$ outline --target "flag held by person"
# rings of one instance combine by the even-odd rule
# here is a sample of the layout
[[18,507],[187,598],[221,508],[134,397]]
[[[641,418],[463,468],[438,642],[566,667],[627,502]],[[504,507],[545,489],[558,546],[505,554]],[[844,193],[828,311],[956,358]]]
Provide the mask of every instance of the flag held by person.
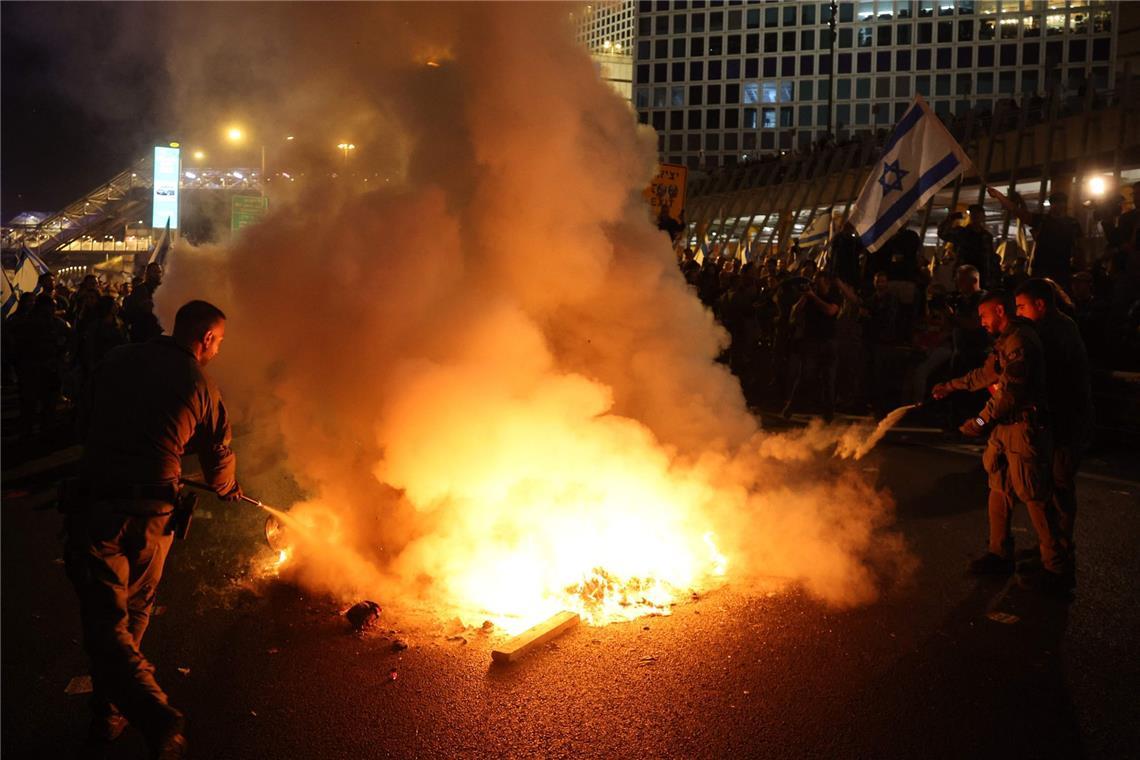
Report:
[[168,254],[171,247],[170,218],[168,217],[163,235],[152,250],[147,264],[156,263],[165,268]]
[[50,271],[49,267],[27,246],[22,246],[14,276],[9,284],[10,287],[2,307],[3,314],[5,318],[17,305],[19,296],[26,293],[36,294],[40,291],[39,278]]
[[808,226],[799,237],[799,244],[801,249],[807,249],[820,244],[826,244],[829,240],[832,234],[831,225],[831,216],[829,212],[822,214],[818,214],[813,218]]
[[853,225],[864,247],[869,251],[875,251],[907,224],[912,215],[940,189],[972,166],[969,157],[921,97],[916,95],[915,101],[900,120],[869,175],[855,203],[849,220]]

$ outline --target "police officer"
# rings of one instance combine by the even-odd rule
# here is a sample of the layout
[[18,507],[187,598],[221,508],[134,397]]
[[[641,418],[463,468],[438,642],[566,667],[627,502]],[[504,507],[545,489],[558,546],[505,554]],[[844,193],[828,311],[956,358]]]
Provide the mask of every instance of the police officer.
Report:
[[961,425],[960,432],[971,437],[989,436],[983,459],[990,487],[988,502],[989,528],[989,551],[969,565],[973,574],[1011,574],[1014,569],[1011,517],[1015,496],[1025,503],[1038,537],[1043,569],[1039,583],[1045,591],[1060,592],[1066,588],[1065,563],[1058,541],[1054,516],[1051,510],[1050,438],[1044,419],[1047,408],[1045,367],[1041,343],[1033,330],[1015,316],[1013,302],[1005,293],[988,292],[978,306],[981,323],[995,339],[993,349],[984,365],[963,376],[935,386],[933,395],[938,400],[956,391],[990,389],[992,396],[980,414]]
[[1052,473],[1053,479],[1053,502],[1056,509],[1061,543],[1071,556],[1074,546],[1074,528],[1077,506],[1075,477],[1080,464],[1082,449],[1089,440],[1093,417],[1090,368],[1086,349],[1077,324],[1058,310],[1054,285],[1047,280],[1034,278],[1025,282],[1016,291],[1016,315],[1031,321],[1043,345],[1048,385],[1047,389],[1053,441]]
[[185,749],[182,714],[170,705],[140,647],[172,538],[172,517],[180,502],[181,458],[188,449],[198,454],[205,478],[219,496],[233,501],[242,495],[235,478],[235,457],[230,448],[231,427],[218,389],[202,369],[217,354],[225,335],[225,314],[205,301],[190,301],[177,312],[172,336],[116,347],[96,366],[81,415],[81,434],[85,432],[85,448],[81,466],[81,496],[65,518],[67,571],[79,598],[85,648],[90,660],[94,694],[90,742],[111,741],[131,722],[142,732],[155,757],[181,757]]

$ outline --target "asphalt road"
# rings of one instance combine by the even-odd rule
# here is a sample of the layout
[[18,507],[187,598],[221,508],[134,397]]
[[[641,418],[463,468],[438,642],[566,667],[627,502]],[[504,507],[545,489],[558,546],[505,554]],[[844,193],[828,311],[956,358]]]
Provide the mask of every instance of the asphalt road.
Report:
[[[978,459],[967,451],[887,442],[855,466],[897,496],[899,524],[922,563],[913,583],[872,606],[845,612],[830,610],[793,589],[759,592],[730,585],[677,608],[673,615],[596,628],[578,627],[515,666],[490,666],[493,637],[471,631],[454,640],[444,628],[402,628],[362,637],[350,633],[337,605],[278,582],[250,582],[243,571],[260,551],[262,516],[254,510],[207,501],[188,541],[175,546],[144,647],[173,702],[187,713],[192,758],[708,757],[1137,757],[1140,751],[1140,484],[1118,477],[1082,478],[1078,587],[1071,603],[1050,600],[1010,583],[971,579],[963,569],[984,543],[984,479]],[[48,482],[67,469],[68,453],[24,456],[5,443],[2,509],[2,750],[4,758],[61,758],[75,755],[86,726],[85,697],[64,694],[70,679],[86,673],[74,600],[59,563],[58,514],[43,510]],[[140,737],[128,730],[110,757],[146,757]],[[1015,531],[1023,546],[1031,542],[1027,519],[1019,509]],[[394,636],[407,639],[410,649],[392,652]]]

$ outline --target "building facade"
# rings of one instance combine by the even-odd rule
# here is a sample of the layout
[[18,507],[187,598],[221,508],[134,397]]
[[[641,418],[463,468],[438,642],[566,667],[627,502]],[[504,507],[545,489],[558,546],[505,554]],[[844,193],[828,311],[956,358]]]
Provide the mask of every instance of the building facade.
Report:
[[[891,127],[919,93],[947,119],[973,109],[992,112],[998,101],[1038,97],[1057,90],[1064,96],[1114,87],[1118,3],[1089,0],[871,0],[860,2],[798,2],[723,0],[644,1],[618,4],[634,21],[636,32],[633,44],[633,105],[640,121],[658,132],[658,150],[662,161],[709,169],[745,161],[759,154],[804,148],[831,132],[840,139]],[[830,27],[833,4],[837,8],[834,41]]]
[[606,82],[626,100],[632,100],[633,52],[633,41],[635,36],[637,7],[633,0],[605,0],[595,3],[579,5],[571,14],[571,21],[576,31],[576,40],[590,52],[600,78]]

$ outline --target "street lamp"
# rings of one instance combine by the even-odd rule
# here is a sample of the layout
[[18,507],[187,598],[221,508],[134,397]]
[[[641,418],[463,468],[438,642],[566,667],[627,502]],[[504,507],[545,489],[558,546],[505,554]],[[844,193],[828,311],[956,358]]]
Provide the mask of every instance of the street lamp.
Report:
[[[266,148],[264,144],[261,144],[260,149],[261,166],[260,171],[260,180],[259,184],[262,197],[265,197],[266,191],[265,185],[267,180],[266,175]],[[233,143],[240,143],[244,141],[245,136],[243,130],[237,126],[232,126],[227,129],[226,135],[228,140]]]
[[347,142],[340,142],[337,146],[343,153],[345,168],[347,164],[350,151],[355,150],[356,146],[354,144]]
[[201,161],[205,159],[206,155],[204,151],[200,150],[197,150],[192,153],[194,159],[197,161]]

